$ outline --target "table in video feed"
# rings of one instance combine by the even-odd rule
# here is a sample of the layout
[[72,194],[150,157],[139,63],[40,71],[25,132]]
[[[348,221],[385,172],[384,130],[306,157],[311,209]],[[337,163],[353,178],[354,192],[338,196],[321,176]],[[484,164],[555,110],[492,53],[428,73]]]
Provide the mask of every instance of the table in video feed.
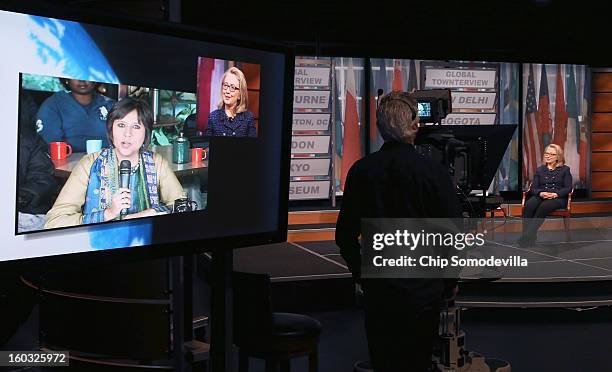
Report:
[[[208,158],[202,161],[177,164],[172,162],[172,146],[158,146],[155,152],[159,152],[170,165],[170,166],[175,173],[177,177],[180,177],[192,175],[197,175],[208,171]],[[54,173],[56,177],[63,178],[68,178],[76,165],[86,153],[74,153],[63,160],[53,160],[55,169]]]

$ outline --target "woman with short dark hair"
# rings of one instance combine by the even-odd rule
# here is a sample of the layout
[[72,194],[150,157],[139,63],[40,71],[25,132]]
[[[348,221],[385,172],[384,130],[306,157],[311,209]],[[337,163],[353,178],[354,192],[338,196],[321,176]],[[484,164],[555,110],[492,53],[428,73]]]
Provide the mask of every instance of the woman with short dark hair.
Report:
[[[152,114],[149,105],[144,101],[128,97],[118,102],[108,115],[106,129],[111,146],[100,151],[84,156],[75,167],[52,208],[47,214],[46,228],[60,227],[150,216],[170,210],[165,204],[171,204],[177,199],[185,197],[182,187],[168,163],[163,157],[148,150],[153,124]],[[120,187],[119,166],[124,159],[131,163],[129,187]],[[128,210],[125,216],[120,215],[123,209]]]

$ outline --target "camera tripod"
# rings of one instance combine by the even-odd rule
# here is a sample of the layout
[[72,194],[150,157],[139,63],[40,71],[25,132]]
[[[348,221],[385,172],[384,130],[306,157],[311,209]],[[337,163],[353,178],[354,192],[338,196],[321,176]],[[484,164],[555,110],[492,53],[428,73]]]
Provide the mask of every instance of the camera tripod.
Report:
[[465,349],[465,332],[460,329],[460,308],[456,306],[454,299],[448,299],[444,304],[440,311],[439,339],[438,344],[434,353],[434,372],[511,372],[511,368],[509,363],[505,361],[494,359],[489,359],[475,352],[469,351]]

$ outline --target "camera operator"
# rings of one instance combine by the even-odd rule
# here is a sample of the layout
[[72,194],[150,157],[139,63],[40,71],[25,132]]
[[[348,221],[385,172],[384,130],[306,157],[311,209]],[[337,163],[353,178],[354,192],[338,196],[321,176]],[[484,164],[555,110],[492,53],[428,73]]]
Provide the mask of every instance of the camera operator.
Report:
[[376,115],[378,128],[385,142],[380,150],[365,157],[354,164],[348,173],[340,212],[336,228],[336,242],[356,282],[362,284],[365,324],[372,366],[376,372],[397,371],[427,371],[431,365],[433,344],[438,334],[440,300],[456,293],[456,280],[432,279],[360,279],[361,263],[359,238],[362,218],[448,218],[461,217],[461,209],[448,170],[441,165],[416,153],[414,142],[418,129],[417,103],[412,94],[403,92],[391,92],[381,98]]

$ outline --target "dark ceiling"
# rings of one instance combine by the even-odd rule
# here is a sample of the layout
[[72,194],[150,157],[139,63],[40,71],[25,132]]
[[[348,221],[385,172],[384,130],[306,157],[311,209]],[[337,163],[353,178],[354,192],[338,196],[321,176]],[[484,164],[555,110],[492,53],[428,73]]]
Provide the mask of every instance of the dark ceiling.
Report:
[[117,14],[163,20],[171,17],[180,18],[183,24],[296,45],[298,54],[319,55],[389,57],[566,63],[584,63],[602,67],[612,66],[607,54],[611,34],[605,2],[542,0],[472,0],[404,1],[376,0],[365,3],[342,1],[320,0],[299,1],[291,0],[258,1],[248,0],[37,0],[7,1],[21,4],[28,3],[31,7],[52,9],[56,12],[87,12],[105,17]]
[[591,62],[610,67],[607,56],[602,55],[600,43],[609,44],[608,38],[612,33],[608,28],[603,5],[591,5],[583,1],[566,2],[549,0],[506,0],[468,1],[464,0],[404,1],[374,0],[366,3],[323,0],[298,1],[292,0],[277,0],[270,3],[240,0],[231,2],[215,1],[183,1],[183,23],[258,35],[264,37],[310,47],[310,51],[322,54],[400,57],[417,57],[467,59],[500,59],[516,61],[533,60],[549,62]]

